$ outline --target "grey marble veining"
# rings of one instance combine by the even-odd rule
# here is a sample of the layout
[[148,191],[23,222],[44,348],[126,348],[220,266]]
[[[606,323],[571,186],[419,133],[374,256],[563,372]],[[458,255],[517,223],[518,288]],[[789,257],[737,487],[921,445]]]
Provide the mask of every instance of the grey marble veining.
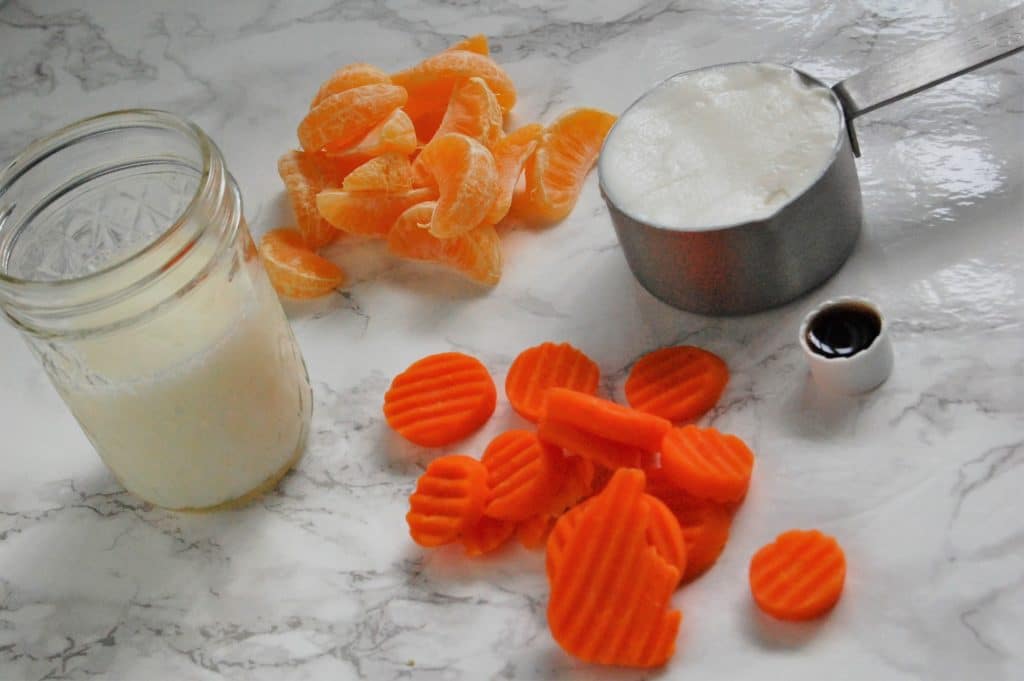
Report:
[[[631,279],[592,178],[573,216],[552,230],[512,232],[506,239],[507,272],[489,294],[426,267],[389,260],[376,243],[333,249],[355,283],[345,293],[288,308],[315,383],[316,409],[308,453],[279,489],[244,511],[191,517],[153,509],[117,487],[10,326],[0,325],[0,418],[5,466],[0,481],[0,679],[645,679],[1024,679],[1024,260],[1024,57],[1014,57],[859,119],[866,226],[854,256],[834,280],[791,306],[747,318],[713,319],[677,312],[652,299]],[[619,112],[649,85],[679,70],[722,61],[760,59],[794,64],[831,82],[1008,6],[996,0],[897,3],[868,0],[830,3],[766,2],[309,2],[61,2],[0,1],[0,161],[11,157],[29,140],[86,115],[133,105],[166,108],[194,119],[219,143],[242,189],[251,226],[258,234],[289,219],[275,167],[318,83],[341,64],[359,60],[397,70],[471,33],[484,32],[519,88],[518,119],[548,121],[569,106],[592,105]],[[674,661],[659,674],[596,669],[566,658],[547,634],[542,556],[516,548],[484,560],[467,560],[455,549],[423,552],[407,539],[403,515],[416,474],[435,453],[405,444],[383,426],[379,405],[390,376],[424,353],[459,348],[481,357],[499,381],[520,349],[550,338],[573,341],[601,364],[605,392],[617,396],[632,361],[656,347],[683,342],[706,346],[726,358],[734,374],[722,402],[705,420],[745,437],[759,456],[752,489],[718,567],[674,598],[685,618]],[[820,393],[810,382],[794,337],[801,316],[820,299],[845,293],[876,298],[891,318],[897,365],[891,380],[871,395],[841,399]],[[752,609],[746,583],[747,562],[757,547],[792,526],[817,526],[841,539],[850,563],[846,596],[828,620],[799,628],[772,623]],[[459,449],[478,454],[491,436],[520,421],[502,401],[492,422]]]

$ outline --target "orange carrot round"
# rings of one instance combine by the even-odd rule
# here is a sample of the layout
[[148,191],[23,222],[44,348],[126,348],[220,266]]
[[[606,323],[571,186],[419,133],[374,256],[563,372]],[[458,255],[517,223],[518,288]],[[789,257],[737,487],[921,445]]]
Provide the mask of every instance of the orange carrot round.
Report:
[[530,550],[536,550],[544,547],[553,525],[558,518],[545,512],[534,515],[518,524],[516,532],[516,538],[523,547]]
[[736,436],[721,433],[713,428],[703,429],[690,425],[682,428],[673,429],[664,439],[661,451],[661,466],[664,476],[680,489],[696,497],[721,502],[734,502],[742,499],[747,491],[754,463],[754,456],[744,442]]
[[499,435],[488,445],[482,457],[482,462],[487,469],[491,498],[484,512],[489,516],[510,521],[524,520],[537,513],[537,509],[546,507],[560,488],[565,474],[562,453],[556,448],[541,442],[533,432],[522,430],[510,430]]
[[456,442],[468,436],[482,426],[492,414],[496,405],[496,388],[484,365],[474,358],[461,353],[449,352],[426,357],[414,363],[394,379],[384,398],[384,413],[388,424],[405,438],[421,446],[438,447]]
[[538,437],[545,442],[561,448],[572,454],[609,469],[626,468],[640,468],[643,452],[635,447],[629,446],[600,437],[575,426],[545,418],[538,425]]
[[547,390],[554,387],[565,388],[592,395],[597,392],[600,373],[598,366],[582,352],[568,343],[546,342],[521,352],[512,363],[505,382],[505,392],[514,410],[524,418],[535,423],[540,420]]
[[439,546],[457,540],[462,532],[473,525],[481,518],[488,496],[487,471],[479,461],[463,455],[446,455],[434,460],[420,477],[414,492],[409,498],[410,509],[406,516],[410,535],[417,544],[427,547]]
[[665,419],[580,392],[556,387],[546,392],[544,418],[563,423],[600,437],[648,452],[658,452],[661,448],[662,440],[671,429],[671,423]]
[[467,555],[474,556],[480,556],[495,551],[506,543],[516,531],[517,525],[514,521],[501,520],[484,515],[475,523],[462,532],[460,539]]
[[687,559],[686,548],[683,534],[679,522],[668,506],[655,497],[648,494],[644,496],[650,505],[651,510],[650,523],[647,529],[647,535],[648,543],[656,549],[660,555],[678,570],[681,578],[685,574]]
[[679,579],[679,571],[649,545],[646,533],[651,513],[649,501],[644,497],[644,472],[634,469],[619,469],[602,492],[592,500],[565,546],[561,562],[573,569],[556,569],[548,607],[548,623],[555,641],[567,652],[584,661],[644,668],[661,666],[673,654],[675,639],[681,619],[681,613],[670,608],[671,595]]
[[836,604],[842,593],[846,572],[844,552],[834,538],[816,530],[790,530],[778,536],[774,542],[759,549],[752,558],[749,571],[751,593],[760,610],[778,619],[799,621],[816,618],[827,612]]
[[638,410],[657,415],[675,422],[695,419],[707,412],[717,403],[729,378],[728,368],[718,356],[699,348],[690,346],[679,346],[666,348],[649,353],[635,363],[625,383],[625,395],[629,404]]

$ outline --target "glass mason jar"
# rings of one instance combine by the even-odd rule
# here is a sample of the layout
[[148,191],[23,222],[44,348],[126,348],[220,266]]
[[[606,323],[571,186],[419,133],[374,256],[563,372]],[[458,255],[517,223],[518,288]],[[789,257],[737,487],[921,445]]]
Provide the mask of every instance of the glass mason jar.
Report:
[[302,454],[311,414],[311,391],[303,360],[278,300],[262,268],[242,214],[241,197],[218,149],[198,127],[165,112],[129,109],[83,120],[29,146],[0,174],[0,306],[27,341],[99,455],[124,487],[153,504],[174,510],[207,510],[240,504],[273,487]]

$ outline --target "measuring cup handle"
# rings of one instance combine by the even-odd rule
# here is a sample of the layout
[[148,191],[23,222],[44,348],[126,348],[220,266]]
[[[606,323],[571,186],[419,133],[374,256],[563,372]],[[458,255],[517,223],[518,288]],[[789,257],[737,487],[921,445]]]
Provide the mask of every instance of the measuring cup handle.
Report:
[[1024,5],[1018,5],[995,15],[981,22],[865,70],[833,86],[833,90],[842,102],[854,155],[861,156],[852,121],[861,115],[988,64],[1024,49]]

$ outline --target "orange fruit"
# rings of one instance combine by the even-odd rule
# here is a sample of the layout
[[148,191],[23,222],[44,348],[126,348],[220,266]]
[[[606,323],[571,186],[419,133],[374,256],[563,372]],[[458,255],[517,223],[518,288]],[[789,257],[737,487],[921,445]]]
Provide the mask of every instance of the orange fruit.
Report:
[[457,84],[453,90],[444,116],[435,134],[440,135],[453,132],[466,135],[479,141],[490,149],[503,133],[503,114],[495,96],[491,91],[484,80],[478,77],[473,77]]
[[566,113],[545,130],[539,146],[526,164],[526,193],[517,198],[517,212],[530,219],[551,222],[565,218],[574,207],[581,191],[584,180],[597,159],[605,137],[617,118],[611,114],[595,109],[576,109]]
[[389,75],[376,67],[365,63],[353,63],[339,69],[321,85],[310,106],[311,109],[330,96],[359,86],[375,84],[387,84],[391,82]]
[[498,181],[494,158],[484,145],[474,139],[458,133],[448,133],[436,137],[420,152],[417,161],[438,186],[439,197],[429,227],[431,234],[442,239],[455,237],[480,226],[497,197]]
[[501,277],[502,261],[499,236],[492,226],[482,226],[450,239],[442,240],[430,234],[425,226],[429,224],[437,203],[430,201],[412,206],[400,215],[388,234],[388,249],[399,257],[436,263],[450,267],[476,282],[488,285],[495,285]]
[[417,146],[416,130],[407,113],[401,109],[397,109],[369,132],[361,140],[350,146],[329,143],[323,149],[327,156],[343,159],[354,158],[365,159],[392,152],[408,155],[414,152]]
[[394,193],[384,192],[352,192],[341,190],[328,190],[320,192],[316,197],[317,207],[323,218],[336,228],[352,234],[385,238],[398,217],[410,206],[437,198],[437,191],[432,188],[417,188],[411,190]]
[[447,48],[447,51],[462,50],[472,52],[486,56],[490,54],[488,38],[482,34],[476,34],[465,39]]
[[[446,50],[424,60],[415,66],[392,75],[392,82],[407,89],[411,100],[447,99],[457,82],[472,77],[479,77],[486,81],[488,86],[495,95],[503,111],[507,112],[514,106],[516,99],[516,92],[514,84],[508,74],[488,56],[464,50]],[[417,118],[410,113],[412,119]]]
[[301,146],[306,150],[318,150],[328,144],[345,145],[364,137],[368,132],[406,102],[407,94],[403,87],[387,84],[373,84],[355,87],[327,97],[310,110],[299,126],[297,132]]
[[260,258],[272,284],[279,294],[295,298],[312,298],[325,295],[344,283],[345,276],[342,270],[335,264],[321,257],[311,250],[299,232],[289,228],[278,228],[266,233],[260,242],[259,251]]
[[539,144],[544,128],[539,124],[534,123],[521,127],[497,141],[491,149],[494,157],[498,176],[499,191],[496,199],[484,221],[488,224],[497,224],[507,215],[511,206],[514,192],[524,166]]
[[340,233],[321,217],[316,207],[316,194],[325,188],[341,186],[348,167],[344,162],[335,161],[315,152],[311,153],[293,150],[286,153],[278,161],[279,174],[285,185],[287,195],[295,216],[296,224],[306,243],[313,250],[333,242]]
[[407,191],[412,189],[412,168],[411,164],[406,156],[392,152],[372,159],[354,169],[344,180],[342,186],[343,190],[352,192],[367,191],[382,191],[392,193]]

